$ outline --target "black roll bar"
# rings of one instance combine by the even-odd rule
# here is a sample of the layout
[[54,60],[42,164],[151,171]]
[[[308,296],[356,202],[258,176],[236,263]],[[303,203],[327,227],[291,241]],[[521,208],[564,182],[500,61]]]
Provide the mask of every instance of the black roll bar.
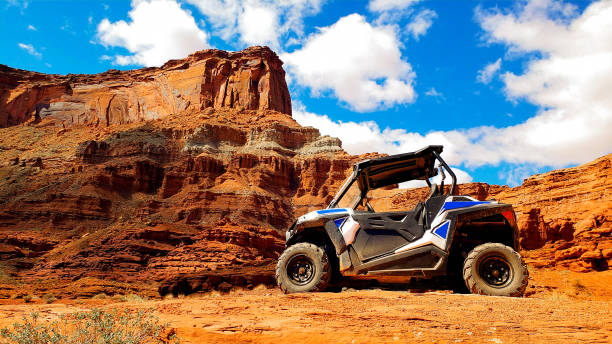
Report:
[[[433,154],[436,158],[450,174],[452,179],[452,185],[450,190],[449,195],[453,195],[456,185],[457,180],[455,175],[451,168],[447,165],[447,164],[440,156],[437,152],[433,151],[432,152]],[[444,189],[440,191],[444,192]]]

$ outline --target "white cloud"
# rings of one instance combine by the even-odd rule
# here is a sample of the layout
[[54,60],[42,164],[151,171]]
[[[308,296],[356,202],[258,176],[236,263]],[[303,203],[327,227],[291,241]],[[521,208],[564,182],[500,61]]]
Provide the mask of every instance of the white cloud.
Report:
[[506,180],[507,184],[512,187],[517,186],[522,184],[525,179],[532,175],[540,172],[538,168],[531,164],[517,164],[519,165],[510,166],[501,170],[498,174],[498,178]]
[[18,43],[18,47],[24,50],[29,54],[39,59],[43,58],[42,57],[42,54],[36,50],[34,46],[30,44],[20,43]]
[[[390,154],[398,154],[417,150],[429,145],[443,144],[445,148],[443,155],[445,160],[450,164],[462,162],[453,152],[452,144],[443,132],[433,132],[426,135],[415,133],[409,133],[402,129],[392,129],[388,128],[381,130],[375,121],[355,122],[332,121],[327,115],[320,115],[308,112],[298,102],[293,109],[293,117],[301,126],[311,126],[317,128],[322,135],[327,135],[339,138],[342,142],[343,149],[353,155],[374,152]],[[457,168],[453,167],[459,183],[472,182],[472,177],[466,172]],[[424,186],[424,182],[414,181],[402,184],[402,187],[419,187]],[[450,178],[444,180],[450,182]],[[442,178],[438,177],[437,182]]]
[[485,84],[486,84],[490,83],[493,79],[493,78],[501,68],[501,58],[498,58],[496,61],[488,64],[482,69],[478,71],[477,76],[476,78],[478,82]]
[[97,36],[101,43],[106,46],[122,47],[128,50],[132,55],[116,55],[114,62],[120,65],[135,64],[150,66],[159,66],[170,59],[183,58],[195,51],[204,49],[209,47],[207,33],[200,29],[189,11],[183,10],[175,0],[134,0],[132,4],[132,8],[129,14],[131,21],[127,22],[122,20],[112,23],[106,18],[99,23],[97,29]]
[[282,54],[281,58],[286,64],[288,70],[299,84],[310,87],[315,95],[325,91],[332,91],[336,97],[357,111],[368,111],[414,101],[416,95],[412,86],[415,75],[409,63],[402,60],[399,41],[394,30],[387,26],[371,26],[362,15],[352,14],[341,18],[333,25],[325,27],[308,37],[302,48],[291,53]]
[[37,28],[34,26],[30,24],[31,25],[28,25],[27,29],[31,31],[37,31]]
[[[491,41],[498,41],[517,51],[536,51],[542,53],[542,58],[532,59],[523,74],[506,73],[502,76],[509,98],[524,98],[541,107],[540,111],[524,122],[504,128],[484,126],[464,130],[434,131],[426,134],[412,133],[402,129],[380,129],[375,122],[344,122],[332,121],[326,116],[309,113],[299,107],[294,110],[294,117],[299,123],[319,128],[323,134],[339,137],[347,151],[353,154],[376,151],[392,154],[415,150],[430,144],[440,144],[445,146],[444,156],[449,164],[473,167],[498,164],[502,162],[513,164],[514,168],[503,174],[510,184],[516,184],[527,171],[543,166],[560,167],[589,161],[612,151],[610,136],[612,129],[612,77],[612,1],[592,3],[581,15],[573,14],[573,7],[549,1],[544,3],[549,7],[534,9],[533,2],[515,13],[479,13],[479,18]],[[550,19],[551,13],[564,20]],[[576,16],[568,19],[569,14]]]
[[431,88],[425,92],[425,95],[429,96],[436,97],[444,98],[444,95],[440,92],[439,92],[434,88],[433,87]]
[[437,14],[434,10],[424,9],[419,12],[411,21],[406,27],[406,31],[412,34],[413,37],[417,40],[426,33],[433,23],[433,19],[437,18]]
[[368,7],[369,10],[375,12],[380,12],[392,10],[400,10],[408,8],[421,0],[370,0]]
[[[29,2],[30,1],[22,0],[8,0],[7,2],[8,6],[14,6],[19,7],[23,10],[28,8]],[[24,13],[22,10],[21,14],[23,15]]]
[[502,75],[507,95],[511,98],[523,98],[541,107],[541,111],[525,122],[512,127],[492,131],[493,135],[483,139],[488,143],[497,145],[512,152],[497,155],[511,160],[558,166],[585,162],[612,151],[610,136],[612,129],[612,98],[609,91],[612,87],[612,1],[603,1],[590,4],[582,13],[578,13],[575,6],[552,0],[530,2],[515,13],[477,11],[477,18],[485,31],[489,42],[505,44],[513,52],[538,52],[542,57],[531,60],[522,74],[507,72]]
[[[457,179],[457,184],[469,183],[473,181],[473,177],[465,171],[456,167],[451,166],[452,170],[455,175]],[[401,189],[408,188],[418,188],[427,186],[426,182],[422,180],[414,180],[401,183],[397,186]],[[445,185],[450,185],[452,182],[452,178],[449,173],[445,173],[445,177],[444,179]],[[443,177],[439,174],[433,178],[432,182],[439,185]]]
[[303,21],[304,17],[319,13],[323,0],[282,0],[278,1],[268,0],[185,0],[197,7],[200,12],[207,17],[208,21],[213,27],[215,33],[228,42],[237,36],[241,42],[248,44],[270,45],[276,49],[280,48],[281,38],[287,36],[290,41],[303,35]]
[[240,34],[241,40],[248,44],[266,44],[274,47],[278,47],[278,26],[279,26],[277,13],[274,8],[261,6],[255,6],[247,5],[238,20],[238,27]]
[[[427,135],[423,135],[416,133],[409,133],[402,129],[394,129],[386,128],[381,130],[377,123],[373,121],[354,122],[352,121],[345,122],[332,120],[326,115],[321,115],[308,112],[304,107],[296,103],[293,110],[293,118],[300,124],[304,126],[311,126],[319,129],[322,135],[327,135],[338,137],[342,142],[343,149],[352,154],[360,154],[372,152],[376,152],[390,154],[397,154],[410,151],[415,151],[427,145],[445,144],[445,147],[451,144],[443,132],[433,132]],[[445,156],[449,156],[449,163],[461,162],[459,160],[451,157],[447,153],[445,148]]]

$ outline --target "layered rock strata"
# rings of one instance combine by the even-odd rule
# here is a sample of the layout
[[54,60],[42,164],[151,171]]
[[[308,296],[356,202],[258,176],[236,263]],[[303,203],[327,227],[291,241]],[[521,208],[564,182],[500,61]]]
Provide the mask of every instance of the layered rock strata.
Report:
[[171,60],[159,68],[150,68],[128,71],[110,70],[104,73],[93,75],[50,75],[14,69],[0,64],[0,127],[7,127],[35,119],[52,118],[66,127],[78,124],[92,124],[105,126],[151,120],[183,112],[196,112],[206,109],[272,110],[291,115],[291,102],[282,65],[276,54],[267,48],[253,47],[235,53],[216,50],[208,50],[197,52],[182,60]]
[[0,256],[4,260],[7,279],[37,279],[77,280],[81,278],[108,279],[129,283],[156,282],[186,274],[217,276],[204,283],[204,288],[215,288],[222,283],[253,284],[271,281],[270,269],[283,245],[282,231],[300,214],[321,206],[332,197],[330,193],[345,178],[354,158],[344,152],[338,139],[320,135],[317,129],[300,127],[291,117],[291,106],[280,59],[267,48],[254,47],[235,53],[212,51],[198,52],[181,61],[170,61],[162,67],[123,72],[111,71],[96,75],[60,76],[46,75],[3,68],[0,110],[5,128],[0,131]]
[[[5,290],[22,290],[22,282],[42,284],[42,291],[62,285],[62,294],[95,280],[101,292],[127,285],[160,285],[160,291],[176,293],[273,282],[273,267],[284,244],[283,232],[297,216],[326,205],[357,161],[374,155],[355,157],[344,152],[338,139],[320,135],[317,129],[299,126],[291,117],[291,105],[280,59],[267,48],[256,47],[233,53],[213,50],[198,52],[185,59],[167,62],[164,66],[123,72],[113,71],[95,75],[47,75],[0,66],[0,131],[0,281]],[[510,188],[477,183],[461,185],[459,191],[483,199],[493,198],[514,204],[519,217],[523,253],[532,265],[567,268],[581,271],[606,269],[611,264],[610,223],[610,155],[589,164],[531,177],[520,187]],[[373,203],[377,210],[411,208],[427,195],[424,189],[376,191]],[[97,289],[90,287],[83,295],[95,295]]]

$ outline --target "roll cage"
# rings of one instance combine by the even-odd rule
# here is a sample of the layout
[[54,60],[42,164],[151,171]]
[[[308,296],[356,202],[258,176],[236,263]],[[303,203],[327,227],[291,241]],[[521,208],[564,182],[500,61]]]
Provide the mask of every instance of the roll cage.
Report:
[[[347,191],[352,188],[356,184],[359,190],[358,196],[350,202],[352,208],[357,207],[363,200],[369,191],[379,188],[412,180],[425,180],[428,186],[434,187],[428,179],[437,175],[439,170],[442,177],[439,188],[440,192],[444,193],[444,185],[445,169],[452,178],[452,184],[449,191],[449,195],[453,195],[456,187],[456,176],[452,170],[440,155],[443,149],[441,145],[431,145],[417,151],[361,161],[355,164],[351,176],[349,176],[330,203],[327,208],[337,208],[340,201],[347,195]],[[439,167],[435,166],[436,159],[439,163]],[[365,204],[370,208],[368,203]]]

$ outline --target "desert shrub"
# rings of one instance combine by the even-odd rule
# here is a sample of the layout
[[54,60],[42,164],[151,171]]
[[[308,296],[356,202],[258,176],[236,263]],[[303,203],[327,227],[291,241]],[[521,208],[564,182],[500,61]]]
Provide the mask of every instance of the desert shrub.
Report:
[[[57,321],[41,324],[37,313],[33,313],[28,317],[24,317],[22,323],[16,323],[10,328],[0,328],[0,341],[4,344],[59,344],[96,343],[121,344],[164,343],[169,339],[178,342],[174,335],[167,336],[173,331],[168,331],[167,325],[161,323],[152,313],[152,309],[135,312],[131,312],[127,309],[121,312],[117,310],[105,311],[98,309],[94,309],[88,312],[78,312],[64,317]],[[161,337],[166,333],[166,338]]]
[[23,296],[23,300],[27,303],[31,302],[33,298],[34,297],[30,294],[25,295]]
[[576,279],[572,284],[574,291],[576,295],[585,294],[590,295],[590,293],[588,289],[582,282],[580,279]]
[[95,295],[91,298],[97,300],[102,300],[107,298],[108,296],[104,293],[100,293]]
[[121,296],[120,301],[123,302],[129,302],[136,303],[145,302],[147,299],[136,294],[129,294]]
[[42,297],[45,302],[45,303],[50,304],[56,301],[57,299],[54,294],[46,294]]

